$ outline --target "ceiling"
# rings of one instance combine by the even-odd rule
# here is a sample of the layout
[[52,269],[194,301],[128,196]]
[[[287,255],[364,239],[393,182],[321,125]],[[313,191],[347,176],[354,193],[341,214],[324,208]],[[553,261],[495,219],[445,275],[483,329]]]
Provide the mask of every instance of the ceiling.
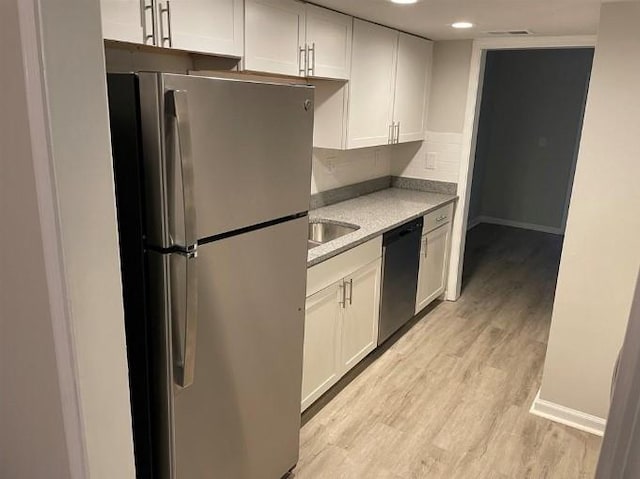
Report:
[[[311,2],[362,18],[437,40],[466,39],[471,38],[486,37],[488,31],[503,30],[529,30],[538,35],[590,35],[596,33],[601,0],[418,0],[418,4],[408,5],[396,5],[387,0],[311,0]],[[474,28],[467,30],[455,30],[449,26],[456,21],[468,21],[475,24]]]

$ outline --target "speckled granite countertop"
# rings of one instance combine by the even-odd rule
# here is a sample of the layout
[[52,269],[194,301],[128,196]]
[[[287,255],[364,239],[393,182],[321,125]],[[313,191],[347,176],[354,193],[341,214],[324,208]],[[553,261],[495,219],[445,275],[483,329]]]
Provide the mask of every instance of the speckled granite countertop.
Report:
[[360,227],[357,231],[350,233],[335,240],[323,244],[309,250],[307,266],[310,267],[369,240],[408,221],[423,215],[439,207],[456,200],[457,196],[451,195],[395,188],[390,188],[310,211],[309,215],[310,221],[324,219],[342,223],[354,224]]

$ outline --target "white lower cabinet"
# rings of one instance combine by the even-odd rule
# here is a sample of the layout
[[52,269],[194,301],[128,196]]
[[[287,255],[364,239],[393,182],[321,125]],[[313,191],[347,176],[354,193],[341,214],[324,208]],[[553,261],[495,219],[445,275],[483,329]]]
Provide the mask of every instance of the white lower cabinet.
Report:
[[448,260],[450,247],[451,219],[453,205],[448,205],[430,214],[425,216],[424,226],[421,246],[416,301],[416,314],[441,295],[445,291]]
[[341,366],[344,372],[352,368],[370,352],[376,347],[379,312],[381,273],[381,260],[377,260],[362,268],[345,280],[344,284],[345,298],[345,303],[343,311],[342,325]]
[[306,302],[302,390],[302,411],[308,407],[369,353],[375,349],[377,342],[381,273],[381,240],[377,239],[309,269],[308,277],[308,296]]
[[302,402],[303,410],[338,380],[341,368],[338,354],[340,341],[341,306],[339,302],[342,295],[342,283],[335,283],[312,295],[306,300],[305,321],[304,352],[302,391]]

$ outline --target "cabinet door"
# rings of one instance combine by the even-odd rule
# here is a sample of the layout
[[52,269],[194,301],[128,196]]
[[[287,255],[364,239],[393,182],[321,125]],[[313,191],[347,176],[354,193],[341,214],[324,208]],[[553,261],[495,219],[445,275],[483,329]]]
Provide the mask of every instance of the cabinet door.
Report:
[[381,258],[358,270],[358,271],[345,280],[345,295],[346,299],[342,327],[342,361],[343,373],[352,368],[377,346],[380,295]]
[[351,60],[352,30],[353,21],[352,17],[335,12],[309,4],[306,4],[306,42],[308,49],[308,63],[307,76],[313,77],[349,80]]
[[304,76],[305,59],[304,55],[305,23],[305,8],[303,3],[292,0],[246,0],[245,9],[245,69],[249,70],[279,74]]
[[394,120],[398,125],[398,142],[418,141],[424,139],[426,98],[432,52],[432,42],[408,34],[400,33],[399,35],[394,110]]
[[[141,0],[100,0],[103,38],[113,40],[137,43],[144,43],[143,34],[143,17],[142,4]],[[148,16],[149,34],[151,34],[151,12]],[[145,3],[151,5],[151,0],[146,0]]]
[[391,29],[356,19],[354,20],[351,74],[349,89],[349,114],[347,148],[356,148],[383,145],[389,142],[393,103],[397,41],[398,33]]
[[243,9],[242,0],[170,0],[171,27],[172,47],[178,49],[222,55],[241,56],[243,49]]
[[450,225],[446,224],[430,232],[423,236],[422,241],[418,282],[416,305],[416,314],[420,311],[445,291],[445,279],[448,253],[449,249]]
[[302,410],[304,410],[333,385],[340,377],[339,355],[340,331],[340,324],[342,313],[341,303],[343,283],[341,281],[331,285],[307,298],[306,302],[303,365],[302,392]]

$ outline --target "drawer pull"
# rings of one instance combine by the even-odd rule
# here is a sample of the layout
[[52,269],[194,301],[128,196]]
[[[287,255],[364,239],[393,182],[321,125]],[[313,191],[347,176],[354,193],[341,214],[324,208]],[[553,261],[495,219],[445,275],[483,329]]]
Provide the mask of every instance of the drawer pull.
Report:
[[447,215],[443,215],[436,218],[437,223],[438,222],[440,222],[446,219],[447,219],[448,216]]

